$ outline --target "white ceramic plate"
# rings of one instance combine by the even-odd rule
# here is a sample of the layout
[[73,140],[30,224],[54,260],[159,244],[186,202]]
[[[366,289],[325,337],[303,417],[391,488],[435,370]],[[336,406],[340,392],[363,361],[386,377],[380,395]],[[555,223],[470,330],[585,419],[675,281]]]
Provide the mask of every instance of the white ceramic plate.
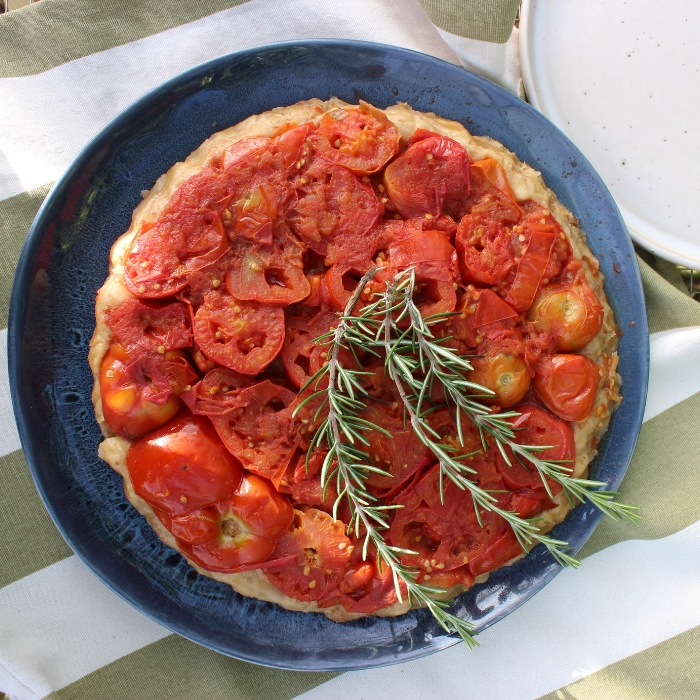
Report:
[[666,259],[696,269],[700,268],[700,180],[697,163],[700,157],[700,2],[689,0],[523,0],[520,40],[523,77],[530,102],[569,136],[593,164],[610,189],[636,242]]

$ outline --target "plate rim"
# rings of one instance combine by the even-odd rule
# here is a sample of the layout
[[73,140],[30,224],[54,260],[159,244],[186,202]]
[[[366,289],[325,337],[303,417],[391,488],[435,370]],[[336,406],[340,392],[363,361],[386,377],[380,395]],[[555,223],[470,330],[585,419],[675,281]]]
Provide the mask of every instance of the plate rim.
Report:
[[[466,72],[476,84],[514,96],[504,89],[481,76],[435,56],[393,45],[364,41],[337,39],[302,39],[254,46],[217,57],[182,72],[146,92],[111,119],[83,148],[46,196],[30,228],[17,265],[11,296],[8,324],[8,365],[13,409],[23,450],[33,479],[43,502],[61,535],[82,562],[111,590],[142,613],[166,628],[219,653],[263,666],[294,670],[323,671],[340,671],[382,667],[421,658],[459,643],[459,638],[454,634],[440,637],[438,642],[422,649],[420,654],[383,660],[379,663],[351,664],[329,664],[312,668],[266,660],[231,651],[190,629],[184,629],[173,619],[164,620],[115,584],[73,543],[73,537],[64,527],[57,509],[45,491],[37,468],[36,449],[30,438],[23,412],[32,410],[22,404],[22,394],[19,390],[20,377],[21,335],[20,330],[24,328],[26,293],[30,288],[36,251],[42,242],[47,214],[56,200],[62,196],[77,173],[81,171],[100,145],[110,134],[129,124],[151,101],[183,84],[237,59],[270,51],[308,46],[345,48],[356,47],[383,52],[396,52],[447,68],[457,73]],[[610,198],[610,203],[619,216],[619,211],[607,188],[594,169],[567,136],[543,115],[539,115],[549,127],[554,129],[567,145],[586,162],[604,195]],[[634,418],[636,429],[630,452],[630,457],[641,427],[648,379],[649,351],[648,331],[644,360],[647,372],[643,395]],[[639,291],[643,303],[643,291],[639,269],[635,264],[634,285]],[[559,568],[541,580],[533,595],[554,578]],[[492,622],[498,621],[520,606],[516,605]],[[646,330],[646,314],[637,329]],[[621,476],[626,472],[629,458]]]

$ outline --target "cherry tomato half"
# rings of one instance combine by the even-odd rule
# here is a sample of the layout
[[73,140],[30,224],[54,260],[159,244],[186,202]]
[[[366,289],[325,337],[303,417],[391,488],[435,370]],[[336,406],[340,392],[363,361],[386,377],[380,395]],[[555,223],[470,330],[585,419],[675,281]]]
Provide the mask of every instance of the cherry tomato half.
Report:
[[582,349],[598,334],[603,322],[603,309],[600,302],[581,274],[569,285],[548,285],[542,289],[528,312],[527,317],[533,324],[537,331],[549,333],[554,339],[558,350],[568,352]]
[[563,420],[580,422],[585,420],[590,414],[594,406],[597,392],[601,379],[599,367],[588,359],[580,355],[570,354],[559,354],[540,361],[536,367],[536,372],[533,382],[537,394],[550,411]]
[[208,508],[178,519],[172,517],[170,529],[176,537],[180,534],[182,549],[189,558],[206,570],[222,572],[233,572],[239,568],[262,562],[272,554],[278,540],[292,523],[293,509],[288,499],[276,491],[270,482],[257,476],[244,473],[239,486],[231,496]]
[[207,417],[187,415],[180,417],[163,427],[134,442],[127,453],[127,465],[135,492],[154,507],[173,516],[181,516],[217,503],[231,495],[240,482],[242,471],[240,462],[227,451]]

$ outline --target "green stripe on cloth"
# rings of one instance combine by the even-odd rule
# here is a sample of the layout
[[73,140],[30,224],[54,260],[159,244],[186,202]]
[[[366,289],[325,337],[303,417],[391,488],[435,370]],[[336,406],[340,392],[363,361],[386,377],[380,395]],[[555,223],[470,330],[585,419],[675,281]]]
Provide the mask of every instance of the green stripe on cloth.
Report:
[[698,663],[700,644],[700,626],[690,630],[613,664],[581,680],[541,697],[539,700],[696,700],[700,697],[700,667]]
[[[24,76],[39,73],[69,61],[140,39],[244,3],[249,0],[200,0],[191,3],[178,0],[161,0],[147,3],[113,2],[106,3],[99,0],[43,0],[29,8],[0,16],[0,77]],[[35,37],[45,37],[45,41],[37,42]]]
[[7,199],[0,201],[0,328],[6,328],[8,320],[9,302],[17,262],[29,228],[40,206],[51,188],[51,183]]
[[22,452],[17,451],[0,458],[0,533],[0,588],[70,556],[72,552],[66,544],[51,520],[38,494]]
[[439,28],[452,34],[467,38],[502,44],[507,42],[512,32],[517,10],[520,4],[520,0],[419,0],[431,21]]
[[691,456],[700,454],[700,392],[658,415],[644,424],[631,462],[620,489],[620,501],[639,505],[643,519],[640,524],[635,526],[627,521],[617,522],[605,517],[578,555],[583,558],[623,540],[634,539],[657,539],[679,531],[700,519],[700,482],[696,460]]
[[333,673],[314,673],[278,670],[250,664],[221,655],[178,636],[172,635],[118,660],[47,696],[47,700],[70,700],[86,698],[93,700],[113,700],[118,697],[133,700],[152,700],[157,697],[172,700],[247,700],[252,697],[258,700],[288,700],[321,684],[338,675]]

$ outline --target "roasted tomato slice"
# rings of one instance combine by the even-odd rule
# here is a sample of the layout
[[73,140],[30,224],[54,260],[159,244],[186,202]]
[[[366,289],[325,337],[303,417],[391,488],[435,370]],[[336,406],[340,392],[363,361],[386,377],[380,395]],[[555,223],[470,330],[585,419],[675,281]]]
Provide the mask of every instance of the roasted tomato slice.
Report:
[[191,209],[181,209],[165,215],[154,224],[145,224],[135,237],[127,253],[124,270],[124,280],[129,291],[138,297],[156,298],[169,296],[184,288],[187,282],[187,275],[214,262],[228,250],[229,246],[220,215],[214,211]]
[[190,347],[192,343],[192,336],[189,324],[189,316],[186,306],[178,301],[165,304],[135,299],[127,299],[108,313],[108,323],[112,331],[114,342],[128,348],[139,348],[162,353],[172,350]]
[[347,169],[333,165],[316,156],[293,182],[297,197],[288,211],[288,220],[293,230],[312,250],[321,255],[326,255],[329,241],[339,238],[350,240],[357,250],[363,251],[366,238],[383,213],[383,208],[370,185],[363,183]]
[[305,453],[300,456],[295,467],[291,481],[288,485],[289,492],[293,500],[300,505],[308,505],[330,513],[337,497],[336,479],[331,479],[326,490],[325,499],[321,482],[321,472],[326,452],[314,451],[307,462],[307,457]]
[[254,300],[269,304],[282,304],[286,305],[300,301],[309,296],[310,286],[303,269],[302,252],[301,243],[283,230],[275,236],[276,240],[269,245],[242,244],[234,246],[234,261],[226,277],[226,285],[230,295],[243,300]]
[[[440,500],[439,466],[435,466],[414,486],[410,487],[396,498],[395,502],[403,507],[398,509],[390,530],[390,540],[392,545],[416,551],[418,555],[403,555],[402,560],[408,565],[417,566],[428,581],[432,573],[438,574],[456,569],[468,564],[490,547],[508,526],[502,518],[492,513],[481,512],[481,526],[477,518],[472,499],[446,478],[443,483],[444,501]],[[482,488],[496,492],[503,490],[503,482],[494,467],[492,455],[481,455],[464,462],[478,472],[472,476]],[[499,494],[498,503],[502,508],[506,503],[505,494]]]
[[312,508],[305,512],[295,511],[293,530],[282,535],[273,554],[273,559],[280,559],[290,555],[294,555],[294,563],[281,568],[266,568],[264,572],[266,576],[277,588],[290,597],[304,601],[319,600],[339,585],[344,576],[353,548],[352,543],[345,534],[345,526],[341,521],[335,521],[325,512]]
[[[546,446],[550,448],[538,453],[538,458],[542,460],[561,461],[567,466],[573,468],[576,454],[573,432],[568,424],[556,418],[545,410],[533,404],[520,404],[512,409],[522,414],[511,423],[516,432],[515,442],[524,445]],[[523,459],[522,463],[506,448],[510,462],[509,466],[500,453],[496,451],[496,466],[503,479],[504,484],[513,491],[525,490],[525,494],[544,499],[548,494],[541,477],[536,467]],[[551,493],[555,495],[563,489],[560,485],[547,478]]]
[[326,159],[338,165],[344,166],[357,175],[368,175],[378,171],[399,151],[399,131],[381,111],[360,100],[360,108],[337,108],[325,114],[317,130],[310,139],[317,152]]
[[285,460],[289,459],[295,447],[295,442],[292,436],[291,413],[290,405],[296,396],[292,392],[267,380],[242,389],[236,390],[229,402],[227,412],[219,416],[211,416],[216,429],[228,450],[238,458],[247,469],[278,483],[286,470]]
[[427,132],[418,132],[413,138],[414,142],[402,154],[386,167],[384,174],[384,184],[387,194],[400,214],[405,218],[429,216],[438,217],[444,212],[450,216],[459,219],[465,214],[470,186],[470,168],[471,160],[463,147],[452,139]]
[[232,495],[211,507],[180,518],[171,518],[170,524],[164,519],[164,524],[178,539],[184,552],[191,560],[208,571],[231,572],[265,561],[274,550],[278,540],[291,525],[293,517],[293,509],[287,497],[277,492],[270,482],[257,476],[244,473],[239,485]]
[[188,385],[198,379],[196,374],[180,352],[170,352],[163,354],[127,351],[123,346],[116,344],[111,346],[103,359],[99,375],[101,403],[105,420],[115,433],[128,439],[138,438],[169,422],[179,413],[182,404],[178,396],[187,390]]
[[488,547],[470,560],[468,567],[472,576],[477,576],[484,573],[496,570],[515,558],[524,554],[524,550],[517,540],[517,539],[511,528],[504,528]]
[[[287,315],[286,320],[286,331],[285,342],[281,355],[289,379],[298,389],[326,362],[328,348],[324,346],[318,346],[312,342],[326,333],[338,323],[337,315],[328,309],[321,309],[313,316],[307,320],[297,316]],[[353,360],[349,352],[342,355],[344,360]]]
[[600,368],[590,360],[580,355],[560,354],[541,360],[537,365],[533,383],[538,396],[551,412],[565,421],[584,421],[590,414],[595,403],[598,387],[601,381]]
[[192,413],[200,415],[218,416],[229,412],[238,405],[237,400],[237,390],[251,385],[254,381],[249,377],[221,367],[217,367],[209,371],[202,381],[198,383],[181,396]]
[[386,430],[393,437],[389,437],[378,430],[369,430],[364,434],[369,442],[367,450],[375,466],[393,475],[389,476],[372,473],[366,482],[373,490],[383,493],[399,490],[414,473],[431,463],[434,458],[431,451],[420,441],[409,424],[405,424],[399,404],[392,395],[382,395],[380,401],[366,401],[367,407],[361,414],[362,418]]
[[220,291],[213,291],[204,295],[204,302],[195,313],[193,324],[194,339],[204,354],[210,359],[232,370],[249,375],[257,374],[270,364],[280,350],[284,341],[284,315],[282,307],[255,301],[242,301]]
[[227,451],[207,417],[188,415],[180,417],[163,427],[134,442],[127,453],[127,466],[135,493],[155,507],[176,517],[216,504],[231,495],[240,482],[242,471],[240,462]]
[[527,317],[537,331],[549,334],[553,337],[558,350],[568,352],[582,349],[596,336],[602,326],[604,315],[602,305],[586,281],[583,273],[579,273],[571,284],[564,285],[556,284],[543,287],[527,313]]

